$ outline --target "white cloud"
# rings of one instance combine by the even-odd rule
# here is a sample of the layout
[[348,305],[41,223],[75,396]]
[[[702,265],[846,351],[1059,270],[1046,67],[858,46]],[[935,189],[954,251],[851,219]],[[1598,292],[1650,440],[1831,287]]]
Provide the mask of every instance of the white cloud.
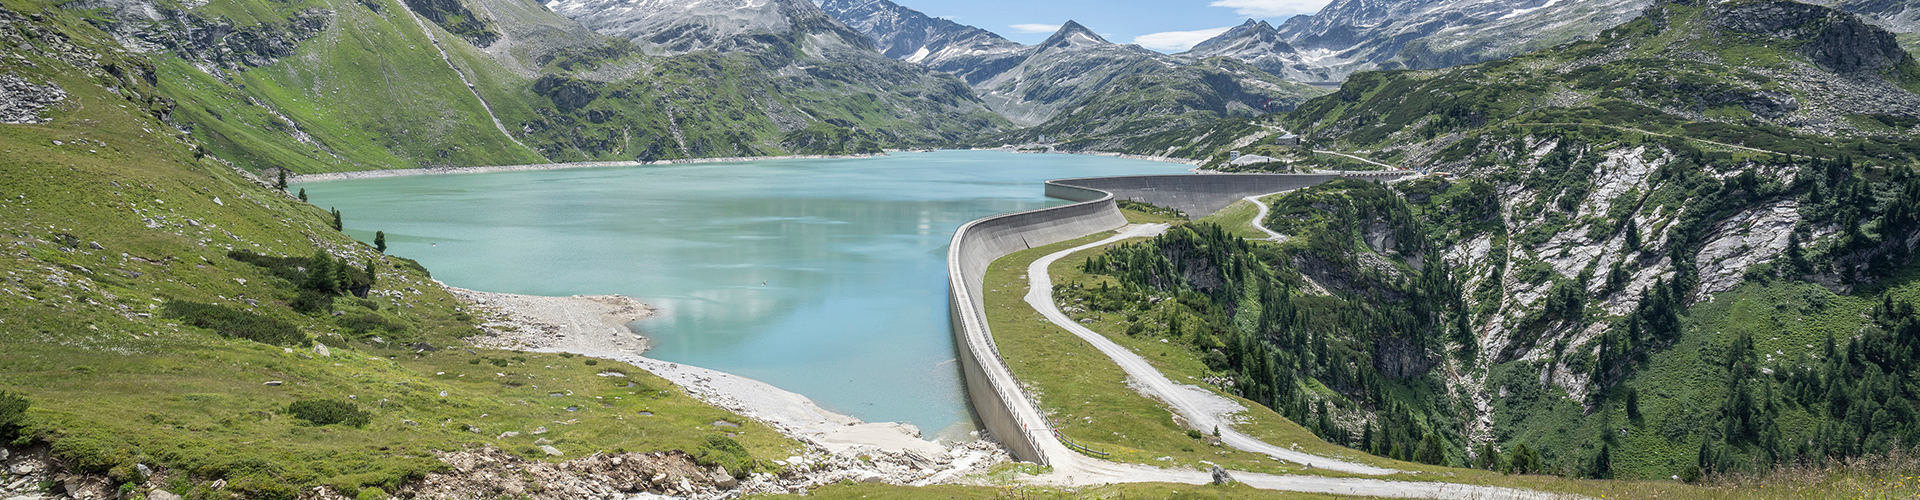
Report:
[[1052,25],[1044,24],[1016,24],[1009,26],[1017,33],[1052,33],[1058,31],[1062,25],[1056,24]]
[[1190,31],[1181,31],[1165,32],[1142,35],[1134,38],[1133,43],[1152,49],[1168,52],[1179,52],[1187,50],[1200,43],[1228,31],[1231,27],[1218,28]]
[[1258,18],[1266,18],[1315,13],[1328,4],[1328,0],[1216,0],[1208,4],[1213,7],[1222,7],[1235,9],[1236,14]]

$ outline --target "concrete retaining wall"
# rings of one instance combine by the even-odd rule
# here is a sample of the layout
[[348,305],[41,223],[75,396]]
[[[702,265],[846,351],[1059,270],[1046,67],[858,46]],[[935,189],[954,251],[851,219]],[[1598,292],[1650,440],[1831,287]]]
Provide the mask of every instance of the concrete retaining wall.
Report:
[[1011,253],[1070,240],[1125,226],[1126,222],[1115,201],[1117,197],[1178,209],[1194,217],[1209,215],[1243,197],[1316,185],[1341,176],[1321,174],[1218,174],[1089,178],[1048,181],[1046,195],[1079,203],[1024,212],[994,216],[970,222],[958,229],[949,248],[950,312],[960,363],[971,403],[983,427],[1006,446],[1017,459],[1042,464],[1050,463],[1038,443],[1045,439],[1054,439],[1046,421],[1018,384],[1001,357],[984,314],[983,281],[990,263]]

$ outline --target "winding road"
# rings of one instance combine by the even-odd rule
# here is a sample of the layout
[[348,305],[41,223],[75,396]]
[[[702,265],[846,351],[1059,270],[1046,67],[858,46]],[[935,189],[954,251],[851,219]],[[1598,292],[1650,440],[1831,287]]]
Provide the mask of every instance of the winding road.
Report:
[[[1238,403],[1199,387],[1174,383],[1138,354],[1073,321],[1055,305],[1049,267],[1060,259],[1080,251],[1130,239],[1160,235],[1169,227],[1165,224],[1127,225],[1111,237],[1044,256],[1028,266],[1029,291],[1024,299],[1051,322],[1090,343],[1116,363],[1146,391],[1185,418],[1191,427],[1202,429],[1218,428],[1222,442],[1235,448],[1328,470],[1365,475],[1384,475],[1404,472],[1310,454],[1266,443],[1233,429],[1226,415],[1244,409]],[[1261,489],[1394,498],[1422,498],[1456,500],[1537,500],[1577,498],[1581,496],[1510,488],[1447,483],[1234,472],[1233,479]],[[1034,481],[1047,484],[1078,485],[1130,482],[1162,482],[1202,484],[1212,481],[1211,475],[1204,471],[1161,468],[1113,462],[1089,457],[1069,449],[1058,440],[1044,439],[1035,444],[1045,448],[1054,472],[1034,477]],[[1021,409],[1038,413],[1038,408]]]
[[1268,216],[1270,211],[1270,207],[1260,199],[1265,197],[1287,192],[1286,190],[1281,192],[1250,196],[1244,199],[1254,204],[1257,208],[1257,214],[1250,223],[1254,228],[1268,235],[1263,241],[1282,242],[1286,240],[1287,236],[1272,230],[1264,225],[1264,221]]

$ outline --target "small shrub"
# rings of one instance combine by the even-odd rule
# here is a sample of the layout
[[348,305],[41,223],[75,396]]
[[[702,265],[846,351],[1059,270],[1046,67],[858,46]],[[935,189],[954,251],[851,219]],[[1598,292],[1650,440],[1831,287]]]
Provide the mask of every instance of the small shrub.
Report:
[[477,365],[481,363],[483,361],[479,358],[468,359],[468,364]]
[[32,403],[23,396],[12,392],[0,391],[0,440],[13,440],[25,426],[25,413]]
[[719,465],[736,478],[743,479],[754,472],[755,462],[750,454],[744,447],[731,438],[721,435],[709,435],[698,451],[695,457],[699,464],[705,466]]
[[302,400],[292,403],[289,407],[289,413],[295,417],[317,425],[327,425],[340,424],[355,427],[361,427],[370,422],[371,414],[361,410],[355,404],[334,400]]
[[376,313],[371,312],[343,317],[339,322],[340,326],[348,329],[357,335],[365,335],[377,330],[397,333],[406,330],[405,326]]
[[505,367],[509,365],[509,361],[505,359],[489,359],[490,363],[497,367]]
[[575,356],[574,354],[570,353],[559,353],[559,356],[564,359],[569,359]]
[[598,360],[592,359],[587,359],[586,361],[585,359],[585,364],[589,366],[594,366],[598,364]]
[[165,307],[165,313],[190,325],[214,331],[228,337],[240,338],[273,345],[308,346],[311,340],[294,325],[287,322],[248,311],[212,304],[207,304],[175,300],[168,302]]
[[1189,429],[1185,432],[1187,436],[1193,439],[1202,439],[1204,435],[1201,431],[1193,429]]
[[299,291],[295,299],[289,302],[288,306],[299,312],[309,314],[322,313],[331,308],[334,297],[330,294],[314,290],[304,289]]

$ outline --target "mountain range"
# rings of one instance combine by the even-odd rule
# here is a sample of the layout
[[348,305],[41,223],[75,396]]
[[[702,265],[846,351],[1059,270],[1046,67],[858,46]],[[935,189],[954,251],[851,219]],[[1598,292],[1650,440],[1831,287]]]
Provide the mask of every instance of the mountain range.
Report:
[[[378,498],[450,469],[447,452],[496,447],[482,462],[546,460],[558,451],[589,461],[669,457],[704,487],[774,468],[802,443],[694,399],[640,370],[562,356],[468,346],[488,318],[435,281],[424,267],[343,234],[340,218],[276,182],[284,173],[803,154],[871,154],[891,148],[997,146],[1133,153],[1243,170],[1370,168],[1381,162],[1434,174],[1394,184],[1345,179],[1275,197],[1264,221],[1246,204],[1236,216],[1289,237],[1255,243],[1203,222],[1088,258],[1080,269],[1123,286],[1069,287],[1095,307],[1134,307],[1125,336],[1170,334],[1154,348],[1252,404],[1270,405],[1299,444],[1337,444],[1479,482],[1505,477],[1439,466],[1640,480],[1616,488],[1699,491],[1673,482],[1755,477],[1773,468],[1883,455],[1920,441],[1920,341],[1914,259],[1920,236],[1920,65],[1912,57],[1913,2],[1844,0],[1818,5],[1776,0],[1336,1],[1314,16],[1244,24],[1178,55],[1110,42],[1077,22],[1030,46],[880,0],[553,1],[509,0],[8,0],[0,14],[0,346],[0,434],[9,490],[125,492],[173,488],[195,498]],[[513,470],[485,495],[568,496]],[[63,468],[39,485],[12,479],[27,455]],[[1176,445],[1210,454],[1205,433],[1174,430]],[[1085,436],[1093,449],[1122,449],[1118,433]],[[1233,150],[1272,157],[1274,162],[1228,165]],[[660,476],[628,493],[681,481]],[[1578,481],[1576,491],[1620,491]],[[638,416],[659,426],[631,433]],[[1275,143],[1289,132],[1308,147]]]

